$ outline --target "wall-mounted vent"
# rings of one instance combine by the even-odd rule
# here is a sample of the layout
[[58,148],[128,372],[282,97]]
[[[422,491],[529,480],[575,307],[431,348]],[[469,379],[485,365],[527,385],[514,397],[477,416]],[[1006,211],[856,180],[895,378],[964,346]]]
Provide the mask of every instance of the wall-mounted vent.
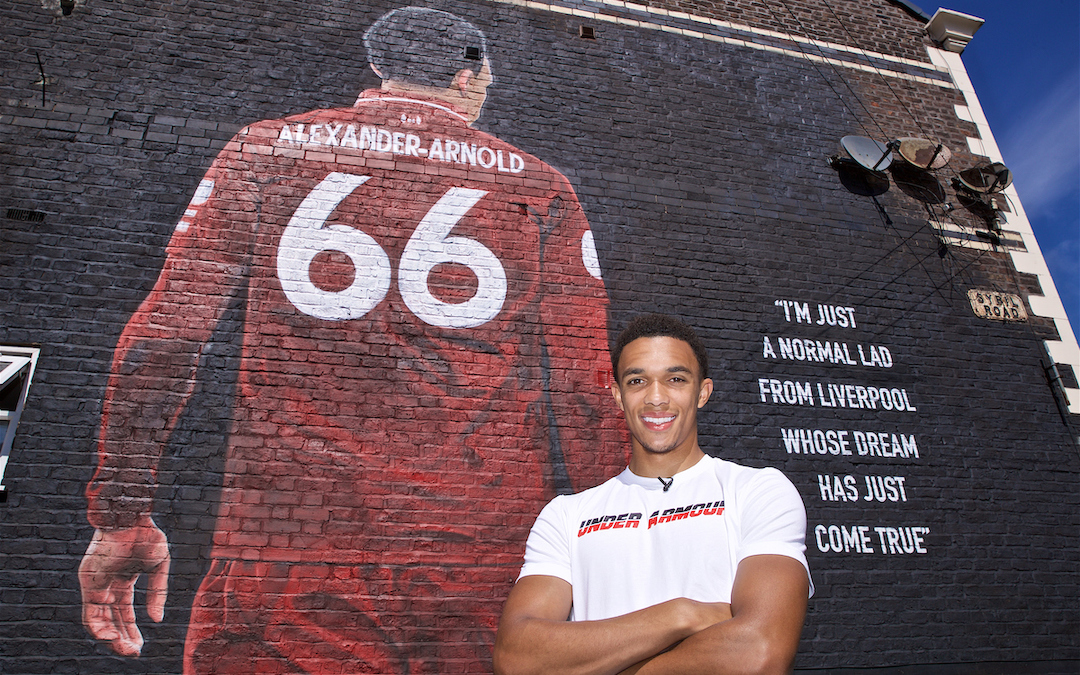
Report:
[[45,218],[45,213],[26,209],[8,208],[6,211],[6,218],[12,220],[32,222],[43,222]]
[[596,39],[596,35],[595,28],[591,26],[581,25],[579,28],[579,37],[587,39]]

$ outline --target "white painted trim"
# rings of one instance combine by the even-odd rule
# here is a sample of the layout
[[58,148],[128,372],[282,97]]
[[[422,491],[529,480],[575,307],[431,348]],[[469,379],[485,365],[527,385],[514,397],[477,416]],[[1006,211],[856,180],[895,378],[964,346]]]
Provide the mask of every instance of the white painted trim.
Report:
[[[827,49],[881,60],[902,65],[914,66],[927,71],[949,72],[934,61],[929,63],[868,51],[855,47],[826,42],[685,13],[659,9],[620,0],[596,0],[600,3],[640,13],[655,20],[640,20],[531,0],[491,0],[499,3],[562,14],[620,25],[672,33],[694,38],[779,54],[816,63],[820,63],[943,88],[953,88],[953,83],[947,80],[940,80],[858,62],[828,57],[802,51],[798,44],[809,45],[818,50]],[[747,39],[726,36],[668,25],[662,22],[668,17],[700,23],[703,28],[717,27],[745,34]],[[792,49],[753,42],[753,36],[784,40],[795,45]]]
[[741,32],[771,37],[823,47],[832,50],[867,56],[900,64],[912,65],[930,69],[937,69],[932,64],[912,59],[872,52],[853,46],[814,40],[780,32],[725,21],[713,18],[645,6],[621,0],[595,0],[602,4],[608,5],[661,16],[668,16],[712,25]]
[[1020,233],[1007,230],[1003,230],[999,235],[1000,243],[995,245],[990,242],[979,237],[977,228],[949,220],[940,221],[936,220],[929,220],[930,224],[937,230],[939,236],[943,242],[951,246],[957,246],[970,249],[987,251],[1009,249],[1020,251],[1025,247]]
[[[1020,234],[1026,251],[1009,251],[1014,266],[1018,272],[1036,275],[1043,291],[1042,295],[1026,296],[1032,314],[1053,319],[1061,341],[1044,341],[1046,350],[1055,363],[1066,363],[1072,366],[1075,374],[1080,378],[1080,348],[1057,290],[1014,184],[1002,192],[1008,197],[1011,212],[1007,214],[1005,227]],[[959,54],[937,48],[928,48],[930,59],[946,68],[967,102],[966,115],[959,115],[961,107],[957,106],[958,118],[975,123],[980,139],[967,139],[974,153],[978,147],[980,154],[995,162],[1004,161]],[[1080,415],[1080,389],[1066,389],[1070,412]]]
[[5,411],[4,420],[8,424],[6,433],[0,436],[0,491],[4,491],[3,478],[7,465],[12,442],[21,416],[30,385],[33,379],[40,352],[40,348],[32,347],[0,346],[0,355],[10,362],[8,367],[4,368],[0,374],[0,385],[5,384],[20,372],[26,370],[27,376],[14,411]]
[[924,30],[934,41],[942,45],[945,50],[961,54],[974,35],[985,22],[981,18],[951,10],[939,8],[926,24]]
[[31,362],[31,357],[28,355],[23,355],[9,354],[6,349],[0,352],[4,359],[0,364],[7,360],[8,365],[0,369],[0,387],[5,386],[9,380],[16,376],[27,364]]

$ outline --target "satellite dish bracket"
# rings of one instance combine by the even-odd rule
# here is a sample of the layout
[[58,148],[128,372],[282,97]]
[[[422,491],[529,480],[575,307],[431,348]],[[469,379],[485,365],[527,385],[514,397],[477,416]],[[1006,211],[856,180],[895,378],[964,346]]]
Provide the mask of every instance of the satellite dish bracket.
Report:
[[870,169],[874,171],[879,171],[878,167],[888,159],[893,152],[899,149],[900,145],[899,141],[892,140],[885,145],[885,149],[879,160]]
[[927,163],[928,166],[932,166],[934,162],[940,154],[944,147],[944,144],[938,143],[935,149],[933,154],[930,159]]

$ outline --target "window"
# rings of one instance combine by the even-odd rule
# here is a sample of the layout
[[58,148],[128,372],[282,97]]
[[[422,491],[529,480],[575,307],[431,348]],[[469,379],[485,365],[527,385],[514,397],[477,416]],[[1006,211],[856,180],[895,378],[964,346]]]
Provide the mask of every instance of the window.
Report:
[[0,346],[0,501],[6,501],[6,488],[3,484],[3,478],[6,470],[8,459],[18,422],[21,415],[36,365],[40,349],[31,347],[20,347]]

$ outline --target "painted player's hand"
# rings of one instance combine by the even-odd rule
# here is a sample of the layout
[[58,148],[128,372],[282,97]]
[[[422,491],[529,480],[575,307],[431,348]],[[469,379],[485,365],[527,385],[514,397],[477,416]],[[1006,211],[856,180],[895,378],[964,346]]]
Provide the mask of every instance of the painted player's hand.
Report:
[[152,621],[159,622],[163,619],[166,598],[170,560],[166,536],[148,516],[144,516],[135,527],[113,530],[96,530],[78,570],[82,595],[83,623],[94,638],[108,642],[112,650],[121,655],[137,657],[143,645],[143,638],[136,624],[134,604],[134,587],[139,575],[148,574],[147,595],[147,611]]

